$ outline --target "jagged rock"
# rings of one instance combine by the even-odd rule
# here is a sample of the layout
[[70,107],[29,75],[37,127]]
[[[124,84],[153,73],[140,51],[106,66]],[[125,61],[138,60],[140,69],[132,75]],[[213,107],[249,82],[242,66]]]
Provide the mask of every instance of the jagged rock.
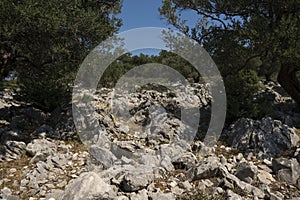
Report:
[[101,163],[105,168],[109,168],[112,167],[117,159],[117,158],[112,152],[105,148],[96,146],[97,145],[92,145],[89,150],[90,153],[93,158],[97,160],[97,162]]
[[208,188],[213,186],[215,184],[208,179],[204,180],[202,180],[202,183],[206,186],[204,187],[208,187]]
[[136,172],[133,172],[129,173],[124,176],[122,182],[121,180],[120,186],[121,190],[127,192],[135,192],[142,189],[146,188],[149,184],[155,177],[153,173],[153,171],[140,171]]
[[4,160],[8,161],[17,159],[21,158],[21,157],[24,153],[26,146],[27,145],[23,142],[11,141],[7,141],[4,146],[0,146],[0,160]]
[[201,161],[194,167],[188,170],[188,176],[190,180],[196,180],[209,178],[218,177],[222,177],[227,171],[227,169],[220,163],[220,159],[218,157],[212,156]]
[[252,183],[254,179],[255,180],[257,176],[258,170],[257,166],[250,162],[240,162],[237,167],[237,169],[235,175],[236,176],[243,181],[250,183]]
[[131,193],[130,196],[130,200],[135,200],[148,199],[148,193],[146,189],[141,189],[143,190],[138,191],[138,193]]
[[185,191],[189,191],[194,187],[188,182],[190,181],[183,181],[185,182],[181,182],[180,181],[179,186],[185,190]]
[[168,157],[170,156],[163,156],[159,155],[143,154],[145,155],[141,155],[140,159],[137,161],[141,164],[149,167],[156,168],[161,167],[165,169],[165,170],[170,172],[174,170],[174,167],[170,158]]
[[216,199],[218,197],[220,197],[220,195],[224,194],[225,191],[220,187],[219,187],[215,188],[215,189],[213,193],[213,197]]
[[179,196],[184,193],[184,189],[181,188],[177,186],[173,187],[171,189],[172,194],[177,195],[175,196]]
[[12,193],[10,189],[6,187],[5,186],[2,190],[1,188],[1,193],[4,195],[11,195]]
[[258,170],[258,174],[257,177],[260,182],[266,185],[270,185],[272,183],[276,182],[276,181],[270,173],[266,171],[262,170]]
[[0,197],[1,199],[10,200],[19,200],[19,197],[14,195],[12,195],[12,192],[9,188],[5,187],[2,189],[1,189],[0,193]]
[[227,190],[226,193],[227,199],[230,200],[242,200],[243,198],[239,195],[235,193],[231,190]]
[[36,153],[32,159],[30,161],[31,165],[32,164],[36,163],[40,161],[45,161],[46,160],[48,155],[40,152]]
[[290,159],[284,158],[275,158],[277,159],[273,159],[272,164],[273,169],[276,174],[277,178],[280,180],[287,182],[287,183],[296,184],[298,179],[300,176],[300,165],[298,161],[294,158]]
[[[209,199],[219,198],[236,199],[290,199],[300,194],[297,190],[300,180],[294,185],[287,183],[277,184],[274,173],[270,168],[272,163],[270,158],[279,152],[283,152],[291,144],[295,144],[298,138],[291,129],[278,121],[268,118],[258,121],[247,119],[242,119],[235,123],[228,132],[227,139],[245,153],[245,158],[242,153],[234,154],[235,148],[223,146],[208,147],[199,141],[188,142],[179,134],[191,129],[180,120],[181,106],[203,108],[207,111],[200,117],[210,118],[210,109],[209,104],[211,100],[208,92],[200,86],[186,96],[172,95],[155,91],[145,91],[121,95],[115,107],[116,113],[110,113],[109,105],[113,97],[112,93],[100,94],[94,97],[96,110],[95,121],[99,121],[101,128],[99,135],[91,136],[89,152],[82,153],[81,149],[75,153],[76,145],[64,143],[52,140],[40,139],[32,141],[27,145],[27,153],[33,156],[29,165],[22,168],[23,180],[19,183],[11,178],[0,180],[0,186],[10,183],[14,184],[19,190],[16,194],[32,193],[31,199],[77,199],[115,199],[119,200],[140,199],[192,199],[196,197],[194,193],[204,194]],[[37,115],[28,116],[23,112],[28,105],[21,107],[19,112],[13,104],[9,102],[9,115],[4,113],[6,122],[1,123],[0,135],[11,130],[11,120],[16,129],[14,133],[20,133],[16,126],[25,126],[32,125],[33,135],[41,136],[42,133],[52,133],[44,136],[55,138],[66,139],[63,134],[67,135],[75,133],[70,104],[65,108],[56,109],[49,117],[38,110],[33,110]],[[290,163],[293,157],[293,165],[279,163],[275,173],[280,180],[280,176],[294,180],[293,176],[298,177],[295,163],[300,160],[300,150],[293,151],[285,163]],[[18,158],[5,144],[0,149],[7,151],[7,158]],[[17,171],[12,170],[7,174],[14,175],[21,170],[16,167]],[[260,158],[268,158],[261,162],[256,160],[256,156]],[[38,113],[42,115],[41,120],[37,120]],[[2,111],[0,97],[0,116]],[[199,133],[195,139],[202,138]],[[65,191],[57,190],[65,188]],[[280,193],[274,191],[279,189]],[[25,143],[22,148],[26,147]]]
[[284,199],[284,195],[277,191],[274,193],[270,193],[270,200],[280,200]]
[[52,164],[53,162],[54,167],[62,169],[65,169],[65,167],[67,163],[67,162],[69,159],[63,154],[60,154],[56,155],[52,157],[51,158]]
[[57,148],[56,144],[52,142],[45,139],[36,139],[31,142],[32,143],[27,144],[26,148],[26,152],[31,156],[35,156],[38,152],[39,153],[43,154],[47,156],[52,154],[55,150]]
[[262,198],[266,197],[265,196],[264,192],[260,189],[251,185],[251,184],[245,182],[240,180],[240,179],[233,175],[229,173],[227,173],[225,177],[226,177],[226,179],[234,185],[234,188],[236,188],[240,190],[244,191],[254,196],[255,197]]
[[97,173],[93,172],[88,172],[81,174],[81,176],[76,179],[70,184],[67,186],[65,191],[61,196],[61,200],[67,199],[78,200],[85,199],[89,200],[96,199],[112,199],[110,200],[116,199],[117,194],[115,186],[112,186],[104,182],[103,180]]
[[160,145],[160,147],[158,151],[157,150],[157,154],[161,155],[164,159],[164,157],[169,157],[175,168],[176,169],[186,169],[191,167],[195,164],[197,159],[195,155],[193,153],[189,152],[191,149],[190,145],[185,142],[182,140],[181,140],[176,144],[166,144]]
[[267,158],[271,158],[277,155],[282,153],[292,147],[296,145],[299,140],[299,136],[295,132],[294,130],[283,124],[280,121],[272,119],[268,117],[258,121],[243,118],[234,123],[230,128],[230,130],[226,133],[227,137],[227,142],[238,150],[242,152],[247,155],[251,152],[256,153],[257,157],[262,159]]
[[169,193],[165,193],[161,191],[159,191],[155,193],[151,192],[149,193],[149,197],[153,200],[174,200],[176,199],[174,195],[175,194]]

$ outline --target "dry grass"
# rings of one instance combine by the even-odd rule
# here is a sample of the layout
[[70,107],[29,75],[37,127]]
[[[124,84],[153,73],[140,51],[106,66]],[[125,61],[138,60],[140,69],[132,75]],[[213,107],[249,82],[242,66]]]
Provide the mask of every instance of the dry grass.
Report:
[[[25,175],[24,177],[23,174],[24,168],[26,165],[29,170],[33,170],[34,169],[36,165],[34,164],[30,164],[31,157],[28,156],[24,154],[20,159],[7,162],[0,162],[0,178],[3,182],[0,186],[0,190],[6,187],[10,189],[14,195],[16,195],[20,197],[20,199],[28,199],[31,197],[37,197],[36,195],[31,192],[27,190],[20,192],[20,186],[21,180],[25,179]],[[76,141],[68,141],[64,143],[67,145],[71,145],[71,147],[70,151],[73,153],[81,153],[87,150],[86,146],[81,143],[82,142]],[[65,179],[68,183],[72,178],[71,175],[72,173],[70,172],[74,169],[71,167],[67,167],[66,169],[67,173],[65,175]],[[15,170],[17,171],[13,173],[9,171],[13,168],[17,169]],[[57,188],[60,189],[65,189],[63,188]]]
[[225,148],[221,148],[222,145],[226,147],[227,147],[227,145],[222,143],[223,142],[218,141],[217,143],[217,147],[215,149],[215,154],[218,156],[222,155],[226,158],[228,159],[233,157],[234,156],[238,155],[239,151],[235,149],[232,146],[230,151],[226,151],[226,149]]
[[[20,190],[20,183],[23,178],[24,180],[23,174],[24,166],[27,166],[33,168],[33,166],[29,164],[30,159],[28,156],[24,155],[21,159],[5,162],[1,162],[0,165],[1,166],[0,171],[1,180],[3,181],[2,185],[0,187],[1,189],[5,187],[7,187],[11,189],[14,194],[16,194],[16,192]],[[13,168],[17,169],[16,170],[16,172],[13,172],[9,171]]]

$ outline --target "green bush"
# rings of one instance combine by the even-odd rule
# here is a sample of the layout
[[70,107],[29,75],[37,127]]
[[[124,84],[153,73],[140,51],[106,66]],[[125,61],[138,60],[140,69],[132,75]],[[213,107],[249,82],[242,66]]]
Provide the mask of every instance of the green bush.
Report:
[[228,76],[225,80],[225,84],[227,96],[228,109],[227,114],[227,118],[229,121],[234,120],[241,117],[258,118],[268,114],[268,111],[266,106],[267,102],[259,95],[259,91],[263,88],[263,85],[259,83],[259,78],[256,72],[252,70],[242,70],[235,75]]
[[50,112],[59,106],[62,106],[70,102],[71,96],[71,84],[73,80],[71,77],[66,78],[66,75],[62,76],[54,72],[43,73],[39,74],[39,76],[23,77],[19,77],[18,81],[21,89],[21,93],[23,98],[26,102],[31,102],[35,106],[45,111],[49,111]]
[[[2,58],[4,53],[11,55],[10,70],[16,72],[17,76],[17,81],[21,88],[21,92],[27,102],[35,104],[45,111],[50,111],[56,107],[61,105],[70,100],[70,88],[74,79],[76,72],[83,60],[93,48],[107,38],[115,33],[121,25],[121,21],[114,16],[121,10],[121,0],[113,0],[108,3],[103,1],[79,1],[67,0],[63,1],[55,0],[44,1],[40,0],[32,0],[16,1],[2,0],[0,3],[0,11],[1,15],[0,22],[0,55]],[[0,70],[3,67],[1,62]]]

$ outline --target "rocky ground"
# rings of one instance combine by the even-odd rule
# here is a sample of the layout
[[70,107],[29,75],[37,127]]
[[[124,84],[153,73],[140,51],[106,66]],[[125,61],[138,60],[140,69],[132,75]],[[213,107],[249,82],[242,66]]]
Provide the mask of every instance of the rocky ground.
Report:
[[[274,115],[258,120],[242,118],[227,127],[219,141],[212,148],[200,141],[209,123],[211,97],[206,85],[198,84],[188,89],[194,92],[184,97],[168,91],[144,90],[131,94],[116,95],[116,91],[101,89],[94,95],[92,104],[96,111],[95,117],[101,128],[97,137],[87,138],[77,132],[73,123],[71,105],[56,110],[51,113],[44,113],[30,105],[16,100],[13,92],[9,90],[1,92],[0,105],[0,198],[5,199],[134,199],[233,199],[300,199],[300,113],[297,107],[276,83],[266,83],[264,95],[273,102]],[[179,120],[181,112],[179,105],[184,102],[187,108],[200,108],[200,125],[199,132],[191,143],[184,140],[181,133],[193,128]]]

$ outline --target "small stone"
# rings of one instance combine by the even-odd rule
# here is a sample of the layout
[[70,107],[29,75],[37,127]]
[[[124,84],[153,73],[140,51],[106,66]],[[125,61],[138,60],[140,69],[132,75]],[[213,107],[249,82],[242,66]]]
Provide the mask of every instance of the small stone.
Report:
[[148,199],[148,193],[147,195],[148,191],[145,189],[140,190],[138,193],[131,193],[130,196],[130,200],[135,200]]
[[225,150],[227,153],[231,152],[232,148],[231,150],[231,147],[226,147]]
[[238,155],[236,157],[237,161],[241,161],[244,157],[242,153],[238,153]]
[[175,194],[169,193],[165,193],[161,191],[159,191],[155,193],[151,193],[149,194],[150,198],[150,199],[155,200],[174,200],[176,199],[174,195]]
[[272,182],[276,182],[276,181],[271,174],[267,172],[262,170],[258,170],[258,174],[257,177],[260,182],[267,185],[271,184]]
[[213,182],[208,179],[206,180],[204,180],[203,183],[204,183],[206,187],[211,187],[215,184]]
[[280,200],[284,199],[284,195],[281,193],[277,191],[274,193],[270,193],[270,200]]
[[41,153],[42,152],[37,152],[34,156],[30,161],[29,163],[32,164],[38,163],[40,161],[46,161],[47,157],[47,154]]
[[45,196],[46,195],[46,191],[42,190],[39,192],[40,197],[41,196]]
[[223,164],[223,165],[227,163],[227,159],[222,155],[221,154],[220,159],[221,164]]
[[77,160],[78,158],[78,153],[74,153],[76,154],[73,154],[72,159],[73,160]]
[[11,173],[13,173],[17,172],[17,169],[16,168],[12,168],[8,171]]
[[67,181],[65,180],[63,180],[63,181],[57,184],[57,187],[61,188],[67,185]]
[[180,195],[185,191],[177,186],[171,188],[172,193],[179,196]]
[[206,188],[206,186],[202,180],[200,183],[199,181],[197,188],[201,191],[205,190]]
[[44,185],[49,189],[54,189],[56,187],[51,183],[46,184]]
[[224,179],[223,182],[223,188],[228,189],[234,189],[234,185],[231,183],[226,179]]
[[179,185],[181,188],[187,190],[185,191],[189,191],[194,187],[188,182],[190,181],[183,181],[185,182],[180,182]]
[[217,187],[214,191],[214,194],[223,194],[224,192],[224,191],[221,187]]
[[6,196],[13,194],[12,193],[12,192],[9,188],[5,187],[2,189],[1,188],[1,193],[5,195]]
[[79,176],[75,174],[72,174],[71,177],[73,178],[77,178]]
[[270,160],[266,159],[265,160],[264,158],[263,163],[270,167],[271,165],[272,167],[272,162]]
[[[123,195],[121,196],[116,197],[116,200],[128,200],[130,199],[126,196]],[[134,200],[132,197],[131,200]],[[146,199],[147,199],[149,198],[144,198]],[[142,199],[143,199],[143,198],[139,198]],[[138,198],[137,200],[139,200]]]
[[62,144],[58,146],[57,150],[63,152],[64,153],[68,153],[69,151],[69,147],[66,145]]
[[229,200],[242,200],[242,197],[239,195],[235,193],[231,190],[227,190],[226,192],[227,198]]

